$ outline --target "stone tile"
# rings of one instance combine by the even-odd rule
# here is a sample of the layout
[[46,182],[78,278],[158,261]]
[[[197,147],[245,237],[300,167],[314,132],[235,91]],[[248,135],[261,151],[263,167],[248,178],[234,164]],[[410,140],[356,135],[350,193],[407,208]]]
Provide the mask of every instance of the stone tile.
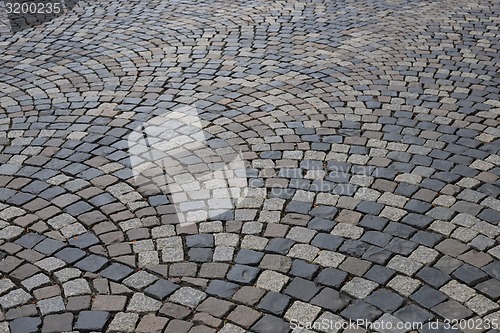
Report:
[[375,306],[385,312],[391,313],[401,307],[404,302],[404,298],[403,298],[397,294],[386,289],[380,289],[375,291],[369,296],[365,298],[366,302]]
[[480,282],[482,282],[488,279],[488,275],[482,271],[477,268],[467,264],[464,264],[454,271],[452,274],[453,277],[470,286],[473,286]]
[[179,286],[169,281],[164,279],[160,279],[145,289],[144,288],[144,292],[146,295],[159,300],[162,301],[167,297],[170,295],[179,288]]
[[429,309],[442,302],[446,300],[447,298],[445,294],[437,290],[424,285],[418,291],[413,294],[410,298],[417,303],[427,309]]
[[370,321],[374,321],[383,313],[375,307],[369,304],[362,300],[356,300],[350,305],[341,312],[340,315],[354,321],[361,319]]
[[197,311],[205,312],[213,316],[221,318],[225,316],[234,306],[233,304],[227,301],[217,299],[213,297],[209,297],[198,306]]
[[292,280],[284,290],[284,293],[297,299],[305,301],[310,301],[313,296],[319,292],[320,288],[313,282],[297,277]]
[[111,265],[107,267],[99,273],[102,277],[118,282],[121,281],[132,273],[133,271],[131,268],[125,265],[117,263],[112,263]]
[[340,293],[333,289],[326,287],[321,290],[317,295],[312,298],[311,304],[317,305],[321,307],[329,310],[333,312],[337,312],[343,309],[348,304],[349,300],[346,296],[341,295]]
[[261,261],[259,265],[259,268],[263,269],[274,270],[286,274],[289,270],[291,266],[292,262],[292,261],[289,257],[273,254],[266,254]]
[[78,314],[78,318],[75,323],[74,329],[81,330],[98,331],[102,331],[106,324],[109,319],[110,315],[108,312],[102,311],[82,311]]
[[405,322],[425,323],[426,322],[433,319],[435,317],[431,313],[413,304],[410,304],[400,309],[393,314],[396,317]]
[[224,281],[220,280],[212,280],[206,290],[208,294],[224,298],[229,298],[233,296],[239,288],[239,285],[234,283]]
[[23,318],[18,318],[14,320],[9,323],[10,332],[13,333],[31,333],[38,332],[40,326],[41,326],[42,322],[40,318],[34,317],[21,317]]
[[45,316],[43,320],[42,332],[45,333],[60,332],[71,331],[73,326],[73,322],[74,316],[70,313],[63,313],[65,314],[49,315]]
[[[203,292],[190,287],[182,287],[176,291],[172,296],[170,296],[169,300],[188,307],[194,308],[202,301],[208,296]],[[207,291],[208,293],[208,288]]]
[[289,324],[282,319],[271,315],[265,315],[255,324],[251,327],[251,331],[258,333],[285,333],[289,332]]
[[459,303],[453,300],[449,300],[451,301],[444,302],[431,309],[440,316],[446,319],[461,319],[469,317],[473,313],[471,311]]
[[233,300],[237,301],[247,305],[252,306],[258,302],[266,292],[262,289],[258,288],[249,286],[244,286],[236,292],[233,296]]
[[135,313],[130,313],[118,312],[114,317],[108,327],[108,331],[113,333],[126,332],[134,332],[136,324],[139,319],[139,315]]
[[328,286],[335,288],[339,288],[343,283],[346,279],[348,275],[344,272],[340,270],[333,268],[326,268],[321,271],[318,275],[316,279],[316,282]]
[[169,302],[165,302],[161,308],[160,307],[159,313],[160,313],[169,317],[177,319],[183,319],[190,315],[192,311],[192,310],[187,307],[173,303]]
[[273,271],[267,270],[262,272],[257,281],[256,286],[260,288],[276,292],[280,292],[281,290],[288,281],[289,277],[280,273],[275,272]]
[[150,314],[143,316],[142,318],[137,326],[134,332],[153,333],[162,333],[169,319],[162,317],[157,316]]
[[257,307],[260,309],[270,312],[277,315],[282,315],[289,304],[291,300],[291,298],[285,295],[272,291],[270,291],[262,298]]
[[92,303],[91,310],[96,311],[100,310],[101,311],[105,311],[114,312],[123,311],[127,300],[127,296],[107,295],[96,295]]
[[260,271],[258,268],[250,266],[235,264],[227,274],[227,280],[241,284],[250,284],[256,279],[258,274]]
[[261,316],[259,312],[245,306],[239,305],[231,312],[227,318],[230,321],[246,329],[250,328]]
[[372,291],[378,287],[378,284],[372,281],[357,277],[355,277],[344,285],[340,290],[354,297],[362,299],[369,295]]

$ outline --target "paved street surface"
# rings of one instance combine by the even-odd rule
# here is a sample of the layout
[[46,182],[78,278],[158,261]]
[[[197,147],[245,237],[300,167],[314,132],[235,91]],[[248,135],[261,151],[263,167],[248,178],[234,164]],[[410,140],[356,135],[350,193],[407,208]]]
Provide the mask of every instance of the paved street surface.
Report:
[[[500,3],[496,0],[443,0],[429,1],[385,0],[264,0],[80,1],[71,11],[44,24],[14,32],[4,25],[0,44],[0,332],[115,332],[230,333],[339,332],[322,324],[337,325],[360,319],[394,324],[391,332],[500,332],[491,328],[500,325],[500,30]],[[249,188],[234,210],[223,206],[212,188],[197,192],[217,214],[192,225],[179,224],[172,199],[151,170],[135,171],[129,151],[129,134],[147,123],[185,106],[196,108],[208,145],[223,158],[229,150],[241,152]],[[397,323],[430,322],[448,319],[472,319],[453,331],[442,322],[432,328],[396,329]],[[315,328],[300,330],[295,324],[311,325]],[[3,14],[0,23],[9,23]]]

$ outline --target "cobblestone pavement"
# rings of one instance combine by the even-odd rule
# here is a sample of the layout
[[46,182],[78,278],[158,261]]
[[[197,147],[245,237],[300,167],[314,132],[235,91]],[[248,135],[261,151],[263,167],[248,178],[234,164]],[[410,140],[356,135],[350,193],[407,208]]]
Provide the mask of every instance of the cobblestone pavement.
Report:
[[[392,322],[425,322],[448,319],[478,319],[475,332],[490,331],[486,320],[500,324],[500,156],[500,2],[471,0],[408,1],[404,0],[170,1],[81,1],[71,12],[41,26],[5,35],[0,39],[0,267],[0,332],[171,332],[278,333],[292,331],[289,322],[342,322],[352,319]],[[250,188],[246,199],[231,213],[190,226],[172,223],[172,207],[162,190],[133,175],[126,140],[132,130],[154,117],[187,105],[197,105],[206,134],[243,154]],[[438,329],[420,328],[419,332],[449,332],[441,322]],[[293,332],[338,332],[318,327]]]

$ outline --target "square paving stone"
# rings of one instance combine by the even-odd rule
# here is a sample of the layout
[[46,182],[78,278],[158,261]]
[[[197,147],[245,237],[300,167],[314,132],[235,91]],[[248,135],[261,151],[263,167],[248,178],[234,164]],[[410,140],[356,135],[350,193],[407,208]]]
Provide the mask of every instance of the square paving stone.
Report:
[[384,229],[385,227],[389,222],[387,219],[377,216],[366,214],[358,224],[359,226],[366,227],[371,229],[380,231]]
[[15,257],[11,256],[7,256],[7,257],[1,260],[0,263],[0,272],[4,273],[8,273],[10,272],[20,265],[23,261]]
[[227,274],[227,279],[230,281],[236,282],[240,284],[250,284],[255,281],[260,271],[258,268],[250,266],[245,265],[235,264]]
[[307,214],[311,211],[312,203],[310,203],[302,201],[297,201],[293,200],[288,203],[288,204],[285,211],[288,212],[303,214]]
[[198,306],[197,311],[200,312],[205,312],[213,316],[220,318],[225,316],[235,305],[227,301],[218,299],[213,297],[209,297]]
[[372,265],[370,262],[356,258],[348,257],[342,263],[338,268],[351,274],[353,274],[359,276],[363,276],[366,272],[371,266]]
[[291,298],[285,295],[272,291],[270,291],[263,297],[257,307],[260,309],[270,312],[277,315],[282,315],[290,302]]
[[61,296],[54,296],[56,297],[46,298],[48,299],[43,299],[37,302],[37,306],[42,314],[43,315],[64,311],[65,307],[63,299]]
[[[235,262],[239,264],[248,265],[257,265],[260,261],[264,255],[263,253],[252,250],[244,249],[240,249],[236,257]],[[274,239],[273,240],[267,244],[269,245]],[[292,243],[294,243],[293,240]]]
[[480,291],[488,297],[497,302],[500,298],[500,281],[496,279],[491,279],[484,282],[478,284],[475,288]]
[[140,321],[137,327],[136,326],[135,332],[140,333],[138,332],[145,333],[162,333],[165,327],[168,322],[168,319],[163,317],[156,316],[153,314],[146,314]]
[[75,264],[74,266],[81,269],[85,271],[88,271],[94,273],[96,272],[106,264],[109,262],[107,259],[101,256],[94,255],[90,255]]
[[422,215],[414,213],[411,213],[407,215],[402,219],[402,222],[410,226],[415,227],[420,229],[424,229],[428,227],[428,226],[435,220],[431,218],[424,215]]
[[96,311],[98,310],[103,311],[109,311],[113,312],[123,311],[124,308],[127,301],[127,296],[111,295],[96,295],[93,301],[91,310]]
[[190,315],[192,311],[187,307],[177,304],[169,302],[165,302],[161,308],[160,307],[159,313],[163,314],[171,318],[180,319],[186,318],[186,317]]
[[20,245],[28,249],[31,249],[36,245],[46,238],[47,237],[34,233],[29,233],[22,236],[22,237],[15,241],[15,245],[16,244]]
[[291,296],[303,301],[308,302],[313,296],[319,292],[320,288],[313,282],[297,277],[292,280],[292,282],[285,288],[284,293]]
[[40,324],[42,323],[40,318],[36,317],[22,317],[14,320],[9,323],[10,331],[12,333],[33,333],[38,332]]
[[370,246],[369,244],[360,241],[354,240],[346,240],[339,249],[340,252],[345,253],[351,256],[358,257],[358,258],[362,256]]
[[48,315],[44,317],[43,322],[42,333],[50,333],[63,332],[67,332],[72,330],[73,322],[73,314],[69,313],[63,313],[65,314]]
[[392,238],[391,242],[384,248],[392,252],[401,254],[402,255],[407,256],[411,254],[418,246],[416,243],[399,238]]
[[35,246],[33,249],[38,252],[48,255],[51,255],[65,246],[65,243],[64,243],[60,241],[49,238],[46,238]]
[[434,264],[434,268],[435,268],[447,274],[451,274],[452,272],[463,264],[463,262],[457,259],[447,256],[443,256]]
[[404,206],[404,209],[411,212],[415,212],[421,214],[423,214],[432,208],[432,205],[423,201],[412,199]]
[[310,264],[303,260],[297,259],[293,261],[290,273],[292,275],[311,280],[313,277],[319,269],[319,265]]
[[396,273],[395,271],[389,268],[382,266],[378,265],[374,265],[373,267],[369,269],[367,273],[364,276],[364,278],[374,281],[382,285],[385,285]]
[[335,251],[341,246],[345,239],[341,237],[334,235],[323,233],[318,233],[315,237],[311,243],[311,245],[315,246],[322,249],[326,249],[328,250]]
[[415,233],[416,229],[410,226],[400,223],[394,222],[390,222],[385,228],[382,232],[389,234],[393,236],[402,238],[406,239],[410,237],[411,235]]
[[416,275],[416,276],[435,288],[439,288],[451,280],[451,277],[447,274],[437,269],[429,267],[423,267]]
[[221,263],[203,263],[199,272],[198,276],[202,278],[207,278],[211,279],[215,278],[219,279],[223,279],[226,275],[230,265],[229,264]]
[[184,262],[180,263],[174,263],[169,266],[169,275],[172,276],[183,276],[181,277],[190,276],[195,276],[195,275],[197,271],[197,267],[196,263],[187,262]]
[[362,213],[367,214],[377,215],[381,212],[384,207],[384,205],[379,203],[367,201],[362,201],[356,208],[356,210]]
[[21,266],[17,268],[12,272],[8,275],[16,279],[23,280],[29,277],[34,275],[39,272],[41,272],[39,268],[33,265],[28,263]]
[[321,271],[317,277],[316,280],[317,283],[321,284],[335,288],[339,288],[347,278],[348,274],[340,270],[333,268],[326,268]]
[[206,234],[199,234],[195,235],[190,235],[186,236],[186,246],[190,248],[194,247],[197,248],[210,248],[214,247],[214,239],[212,235]]
[[371,246],[363,253],[362,258],[364,259],[378,264],[385,265],[389,260],[392,256],[393,254],[391,251],[381,248],[377,246]]
[[394,316],[400,319],[404,322],[424,323],[434,318],[434,316],[429,312],[414,304],[410,304],[399,310],[394,313]]
[[325,287],[315,296],[314,296],[310,302],[311,304],[320,306],[331,311],[336,313],[338,311],[342,310],[348,304],[350,299],[346,296],[341,294],[337,291],[331,288]]
[[66,307],[67,311],[78,311],[88,309],[90,308],[90,296],[75,296],[73,297],[69,297],[67,301]]
[[213,280],[209,285],[207,289],[206,290],[207,293],[212,295],[224,298],[231,298],[239,288],[239,285],[232,283],[220,280]]
[[333,228],[335,224],[336,223],[330,220],[317,217],[315,217],[308,223],[307,227],[310,229],[325,232],[330,232]]
[[500,280],[500,261],[495,261],[485,266],[481,269],[483,270],[489,274],[490,276]]
[[28,305],[19,306],[19,307],[11,309],[6,312],[5,317],[8,320],[10,320],[22,317],[34,317],[38,315],[38,313],[36,305],[32,304],[28,304]]
[[193,325],[192,323],[175,319],[171,321],[170,321],[167,326],[164,332],[165,333],[186,333],[190,330]]
[[452,239],[445,239],[434,248],[439,251],[452,257],[456,257],[462,254],[468,250],[469,248],[468,246],[456,240]]
[[212,261],[213,255],[213,250],[209,248],[190,248],[188,252],[189,260],[195,262],[208,262]]
[[436,233],[424,231],[419,231],[415,234],[414,234],[410,240],[417,243],[430,247],[433,247],[442,240],[443,236],[440,235]]
[[70,264],[71,264],[86,256],[85,252],[79,249],[75,248],[67,247],[56,253],[55,256],[56,257]]
[[374,245],[381,247],[385,247],[392,240],[392,236],[382,232],[376,231],[368,231],[362,236],[360,240],[368,243]]
[[290,325],[282,319],[271,315],[266,315],[260,319],[255,325],[251,327],[251,331],[257,333],[288,333],[290,329]]
[[125,265],[117,263],[113,263],[102,271],[100,273],[101,276],[110,279],[110,280],[118,282],[122,280],[131,274],[132,274],[133,270],[129,267]]
[[289,257],[281,255],[275,254],[266,254],[259,264],[259,268],[266,270],[273,270],[284,273],[287,273],[291,266],[292,262],[292,261]]
[[488,275],[479,269],[473,266],[465,264],[456,269],[452,274],[452,276],[470,286],[473,286],[488,279]]
[[423,286],[416,292],[410,296],[411,299],[425,308],[429,309],[438,304],[446,300],[447,298],[445,294],[437,290],[427,286]]
[[453,300],[448,301],[440,304],[431,309],[433,311],[442,317],[449,320],[456,319],[463,319],[468,317],[472,315],[472,311],[471,311],[459,303]]
[[261,317],[261,313],[257,311],[245,306],[239,305],[227,318],[228,320],[233,322],[239,326],[247,329],[251,326]]
[[144,290],[144,293],[149,296],[163,301],[163,300],[174,292],[179,288],[179,286],[170,281],[163,279],[161,279],[156,282],[148,287]]
[[78,318],[73,329],[80,330],[99,331],[103,331],[106,324],[110,316],[110,312],[100,311],[83,311],[78,314]]
[[266,252],[268,252],[285,255],[288,253],[291,248],[295,243],[296,242],[292,240],[287,238],[274,238],[270,240],[265,249]]
[[128,277],[122,283],[128,287],[138,290],[142,289],[150,285],[159,279],[158,278],[158,277],[143,270],[136,272]]
[[391,313],[401,307],[404,302],[404,298],[395,293],[390,291],[386,289],[380,289],[375,291],[369,296],[364,300],[367,302],[386,312],[390,312]]
[[343,316],[354,321],[361,319],[364,320],[373,321],[382,315],[382,312],[375,307],[362,300],[357,299],[339,314]]
[[233,299],[235,301],[248,305],[252,306],[258,302],[262,297],[265,293],[266,292],[262,289],[255,287],[248,286],[244,286],[234,294]]
[[85,249],[89,247],[99,243],[99,239],[93,234],[89,233],[86,233],[73,237],[69,239],[69,244],[76,247],[83,249]]

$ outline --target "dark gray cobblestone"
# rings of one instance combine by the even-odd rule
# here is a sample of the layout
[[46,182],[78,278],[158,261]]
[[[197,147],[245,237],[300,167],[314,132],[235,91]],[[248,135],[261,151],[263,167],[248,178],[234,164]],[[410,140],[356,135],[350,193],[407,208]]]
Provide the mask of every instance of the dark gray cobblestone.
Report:
[[[211,1],[144,2],[115,0],[105,3],[83,1],[59,18],[12,34],[2,13],[0,18],[0,332],[176,332],[271,333],[290,332],[291,319],[310,323],[325,318],[337,321],[356,319],[424,322],[436,319],[500,319],[500,152],[499,3],[490,0],[417,2],[407,1]],[[190,104],[197,106],[208,143],[223,157],[228,146],[242,153],[249,182],[249,194],[234,210],[188,227],[177,223],[172,198],[150,183],[151,175],[135,177],[127,142],[130,132],[157,116]],[[215,190],[209,200],[210,209],[220,209],[221,201]],[[202,201],[191,199],[186,207],[197,207]],[[443,325],[437,331],[424,328],[419,332],[447,332]]]

